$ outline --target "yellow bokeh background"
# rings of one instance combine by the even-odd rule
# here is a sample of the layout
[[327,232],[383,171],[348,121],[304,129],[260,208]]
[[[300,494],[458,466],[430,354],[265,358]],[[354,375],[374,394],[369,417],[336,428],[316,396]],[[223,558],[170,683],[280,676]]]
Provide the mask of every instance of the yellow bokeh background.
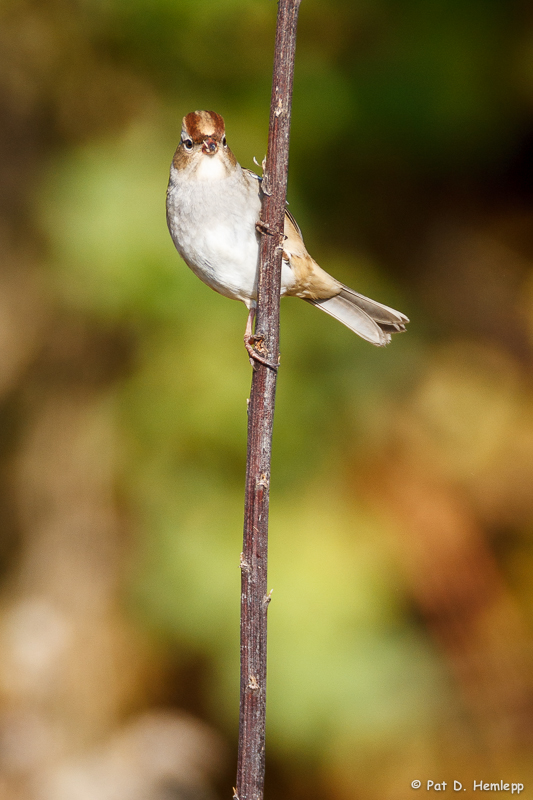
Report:
[[[533,681],[531,677],[533,540],[533,396],[531,383],[533,312],[533,15],[522,2],[387,0],[358,2],[303,0],[299,22],[288,198],[310,251],[323,267],[354,288],[409,315],[410,329],[385,349],[374,348],[305,303],[284,299],[272,470],[266,799],[401,800],[412,796],[411,780],[461,781],[470,796],[474,780],[521,782],[532,798]],[[242,343],[246,310],[202,285],[178,257],[165,226],[165,188],[184,113],[204,107],[224,114],[229,144],[243,166],[250,168],[265,155],[276,6],[266,0],[130,1],[11,0],[0,9],[0,245],[1,520],[0,687],[0,800],[208,800],[229,796],[235,767],[238,710],[240,557],[250,368]]]

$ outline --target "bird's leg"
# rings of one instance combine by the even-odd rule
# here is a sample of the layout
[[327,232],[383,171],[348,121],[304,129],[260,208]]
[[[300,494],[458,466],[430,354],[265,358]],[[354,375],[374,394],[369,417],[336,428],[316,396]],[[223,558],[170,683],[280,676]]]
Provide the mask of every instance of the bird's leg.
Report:
[[249,355],[252,367],[255,361],[265,365],[274,370],[277,371],[279,364],[274,364],[259,353],[255,346],[262,350],[264,338],[262,334],[253,334],[253,324],[256,313],[256,309],[253,305],[249,311],[245,330],[244,339],[245,347]]

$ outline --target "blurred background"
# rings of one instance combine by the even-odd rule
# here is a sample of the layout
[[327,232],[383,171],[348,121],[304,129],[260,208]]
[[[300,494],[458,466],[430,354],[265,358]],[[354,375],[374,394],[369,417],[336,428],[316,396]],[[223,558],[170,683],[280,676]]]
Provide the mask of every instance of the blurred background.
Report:
[[[533,9],[526,0],[303,0],[300,15],[293,107],[289,199],[309,249],[322,266],[356,289],[408,314],[412,325],[385,350],[374,348],[304,302],[283,300],[271,505],[267,800],[400,800],[412,796],[411,781],[495,780],[522,782],[533,798],[533,647]],[[247,400],[251,371],[242,343],[246,309],[208,290],[180,261],[166,229],[164,206],[168,169],[186,112],[204,107],[224,114],[230,145],[244,167],[265,156],[276,9],[271,0],[4,0],[0,12],[0,471],[0,800],[215,800],[229,796],[235,773],[238,712],[238,633]]]

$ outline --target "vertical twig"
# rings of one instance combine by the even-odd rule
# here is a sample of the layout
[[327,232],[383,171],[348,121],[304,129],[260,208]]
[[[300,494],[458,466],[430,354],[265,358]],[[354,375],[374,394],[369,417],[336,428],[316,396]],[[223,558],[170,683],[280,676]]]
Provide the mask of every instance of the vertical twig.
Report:
[[[243,552],[241,563],[241,655],[239,745],[236,789],[233,796],[239,800],[263,800],[265,757],[266,668],[267,609],[270,598],[267,593],[267,564],[268,520],[271,448],[277,370],[260,363],[255,363],[248,412],[248,441]],[[297,18],[301,0],[279,0],[267,156],[263,185],[261,260],[259,276],[256,330],[262,354],[272,363],[278,364],[279,338],[279,310],[282,249],[288,166],[289,137]]]

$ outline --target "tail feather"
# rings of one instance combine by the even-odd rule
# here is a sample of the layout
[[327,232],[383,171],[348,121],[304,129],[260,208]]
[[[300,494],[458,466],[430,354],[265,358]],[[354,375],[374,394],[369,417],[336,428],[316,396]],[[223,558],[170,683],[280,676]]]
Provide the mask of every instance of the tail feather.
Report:
[[400,312],[370,299],[352,290],[348,287],[343,286],[341,292],[334,297],[323,300],[308,300],[313,304],[341,322],[354,332],[364,339],[378,346],[386,346],[391,340],[391,334],[406,331],[405,326],[410,320]]

